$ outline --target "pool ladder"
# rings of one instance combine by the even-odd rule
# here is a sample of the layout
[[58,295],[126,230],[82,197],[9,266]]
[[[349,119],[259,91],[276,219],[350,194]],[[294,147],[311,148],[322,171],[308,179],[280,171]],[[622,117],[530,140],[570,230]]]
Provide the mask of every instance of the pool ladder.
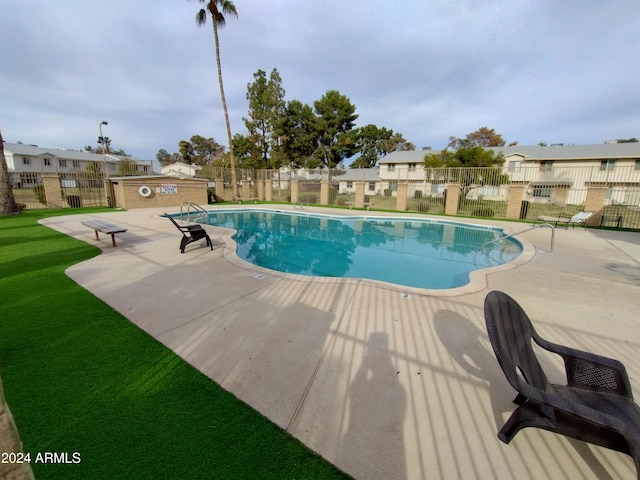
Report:
[[552,253],[554,249],[555,237],[555,227],[548,223],[544,223],[537,225],[535,225],[529,228],[512,234],[489,241],[483,244],[480,251],[483,251],[486,246],[493,243],[511,238],[523,233],[539,228],[547,227],[551,228],[551,232],[550,251]]
[[[207,210],[196,204],[192,202],[182,202],[180,209],[180,220],[184,222],[184,208],[186,205],[186,221],[195,223],[201,220],[205,220],[208,218],[208,214]],[[194,212],[192,221],[191,217],[191,210],[193,208]]]

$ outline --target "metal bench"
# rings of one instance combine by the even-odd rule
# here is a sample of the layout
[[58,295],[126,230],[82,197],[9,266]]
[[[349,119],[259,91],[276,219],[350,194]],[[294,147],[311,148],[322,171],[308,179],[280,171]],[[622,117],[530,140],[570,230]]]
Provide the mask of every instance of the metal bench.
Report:
[[128,230],[124,228],[101,220],[93,220],[89,221],[80,222],[84,225],[95,230],[96,240],[100,240],[99,236],[99,232],[107,234],[111,236],[113,246],[116,246],[115,234],[125,232]]
[[258,197],[248,197],[244,198],[240,197],[233,197],[232,200],[233,202],[237,202],[238,204],[242,204],[243,201],[248,202],[253,201],[255,205],[259,199]]

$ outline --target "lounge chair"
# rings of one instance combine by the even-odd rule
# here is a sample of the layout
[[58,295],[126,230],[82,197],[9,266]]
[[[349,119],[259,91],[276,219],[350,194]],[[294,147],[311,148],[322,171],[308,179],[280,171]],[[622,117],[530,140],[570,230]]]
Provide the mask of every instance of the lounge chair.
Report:
[[538,216],[535,223],[539,221],[545,223],[554,223],[557,227],[559,223],[561,224],[565,224],[566,228],[571,224],[573,228],[576,225],[583,225],[586,230],[586,223],[587,219],[593,215],[593,212],[580,212],[570,217],[565,217],[557,216],[559,217],[549,216]]
[[[508,444],[521,428],[536,427],[625,453],[633,458],[640,479],[640,407],[634,403],[629,380],[624,365],[619,361],[551,343],[538,336],[525,312],[512,298],[502,292],[492,291],[486,296],[484,308],[486,324],[489,338],[498,361],[509,383],[518,393],[513,402],[518,406],[498,434],[498,439]],[[532,348],[532,341],[544,349],[561,356],[565,365],[567,385],[556,385],[549,382]]]
[[195,224],[183,226],[177,223],[173,217],[165,213],[164,216],[170,219],[172,223],[176,226],[183,236],[180,243],[180,250],[183,254],[186,246],[191,243],[204,238],[208,246],[213,250],[212,241],[204,228],[200,224]]

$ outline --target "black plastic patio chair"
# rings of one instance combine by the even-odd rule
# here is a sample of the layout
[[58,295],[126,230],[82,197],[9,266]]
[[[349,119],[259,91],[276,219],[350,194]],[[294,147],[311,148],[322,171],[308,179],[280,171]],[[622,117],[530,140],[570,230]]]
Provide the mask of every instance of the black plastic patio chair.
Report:
[[173,217],[165,213],[164,216],[170,219],[172,223],[176,226],[183,236],[180,243],[180,249],[181,253],[184,253],[185,247],[189,244],[198,240],[205,239],[208,246],[213,250],[212,241],[204,228],[198,224],[186,225],[184,226],[177,223]]
[[[486,297],[484,308],[486,324],[489,338],[498,361],[508,381],[518,393],[513,402],[519,405],[497,435],[500,440],[508,444],[521,428],[536,427],[625,453],[633,457],[640,480],[640,407],[634,403],[629,380],[624,365],[619,361],[548,342],[537,334],[526,314],[516,301],[504,293],[492,290]],[[568,385],[556,385],[549,382],[532,348],[532,341],[542,348],[563,357]]]

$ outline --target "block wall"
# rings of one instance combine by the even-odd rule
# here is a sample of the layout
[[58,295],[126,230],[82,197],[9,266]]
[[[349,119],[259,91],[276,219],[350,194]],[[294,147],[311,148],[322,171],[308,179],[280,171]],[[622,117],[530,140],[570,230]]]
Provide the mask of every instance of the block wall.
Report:
[[[200,205],[207,205],[208,201],[207,192],[208,181],[200,179],[179,178],[166,176],[160,177],[122,177],[110,179],[114,194],[114,207],[129,209],[159,207],[167,207],[180,205],[184,202],[193,203]],[[150,193],[144,196],[145,191]]]

